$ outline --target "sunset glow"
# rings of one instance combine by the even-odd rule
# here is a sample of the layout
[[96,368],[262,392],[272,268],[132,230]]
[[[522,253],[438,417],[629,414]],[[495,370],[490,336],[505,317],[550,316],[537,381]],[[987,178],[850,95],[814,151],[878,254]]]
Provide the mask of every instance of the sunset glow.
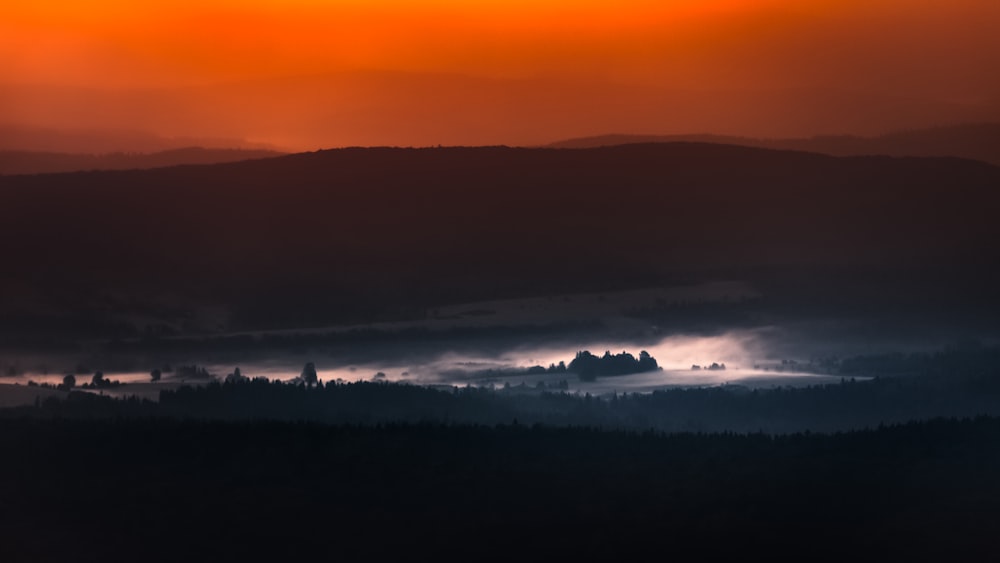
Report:
[[[998,118],[1000,51],[1000,5],[982,0],[838,2],[704,0],[589,2],[322,1],[157,1],[138,3],[103,0],[92,2],[49,1],[8,3],[0,25],[0,122],[49,127],[142,129],[166,135],[231,136],[307,148],[339,144],[536,143],[572,135],[617,132],[673,133],[708,132],[763,136],[863,132]],[[405,74],[401,79],[373,85],[363,77],[373,71]],[[788,90],[818,92],[789,104]],[[233,99],[231,84],[242,82],[240,99]],[[305,126],[303,111],[316,121]]]

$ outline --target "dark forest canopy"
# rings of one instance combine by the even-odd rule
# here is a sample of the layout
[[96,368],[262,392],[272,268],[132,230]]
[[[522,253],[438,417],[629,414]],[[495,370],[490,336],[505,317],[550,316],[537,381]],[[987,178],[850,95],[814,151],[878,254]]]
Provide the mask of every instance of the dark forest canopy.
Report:
[[390,560],[436,553],[463,560],[477,552],[518,560],[530,549],[586,560],[663,552],[682,559],[745,559],[750,548],[777,560],[892,560],[976,560],[993,549],[1000,518],[1000,448],[1000,419],[938,420],[843,434],[794,434],[786,436],[601,431],[507,423],[495,426],[444,424],[343,426],[255,421],[229,422],[145,420],[0,420],[0,440],[8,463],[0,464],[2,553],[8,561],[68,561],[87,555],[141,553],[144,560],[178,561],[197,553],[249,561],[278,561],[290,556]]

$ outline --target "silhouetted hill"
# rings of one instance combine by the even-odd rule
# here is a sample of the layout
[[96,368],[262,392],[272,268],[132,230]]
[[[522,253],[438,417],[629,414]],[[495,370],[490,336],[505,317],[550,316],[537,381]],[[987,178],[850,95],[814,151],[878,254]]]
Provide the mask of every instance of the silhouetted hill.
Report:
[[[165,136],[148,131],[129,128],[117,128],[106,123],[96,124],[85,128],[32,126],[6,122],[0,119],[0,151],[59,153],[95,155],[114,153],[151,153],[198,147],[214,149],[275,150],[275,146],[234,137],[202,136]],[[74,111],[84,111],[89,115],[101,112],[79,108]],[[14,118],[8,115],[7,119]]]
[[[819,132],[869,135],[906,128],[921,128],[943,123],[975,123],[1000,121],[1000,104],[995,98],[969,104],[914,95],[903,96],[846,87],[748,89],[735,85],[726,89],[643,86],[601,78],[553,74],[519,78],[486,77],[444,72],[408,72],[359,70],[248,80],[191,87],[129,90],[0,83],[0,121],[60,129],[70,127],[81,130],[138,129],[168,136],[183,135],[208,138],[266,139],[282,147],[309,150],[319,147],[392,145],[405,146],[506,144],[511,145],[541,145],[555,138],[570,138],[606,131],[711,131],[777,138],[807,136]],[[60,152],[152,151],[175,147],[141,148],[126,145],[122,148],[31,148]],[[181,145],[218,146],[202,142]],[[19,144],[10,149],[30,148]]]
[[820,136],[809,138],[787,139],[763,139],[746,137],[715,135],[631,135],[617,134],[577,138],[553,143],[549,146],[555,148],[591,148],[636,143],[679,142],[704,142],[786,150],[797,150],[841,156],[879,155],[921,157],[956,157],[973,159],[1000,165],[1000,123],[969,124],[898,132],[875,137],[845,136]]
[[47,325],[99,332],[93,321],[111,307],[108,296],[133,295],[135,302],[150,302],[154,296],[179,295],[233,311],[235,325],[256,326],[423,314],[424,307],[449,302],[594,289],[608,290],[695,279],[752,279],[766,274],[790,281],[789,292],[815,288],[823,300],[865,293],[865,281],[878,281],[877,300],[907,296],[920,302],[941,297],[993,298],[1000,236],[1000,168],[960,159],[843,158],[712,144],[675,143],[630,145],[584,150],[524,149],[497,147],[421,149],[353,148],[218,165],[0,178],[0,253],[5,259],[4,286],[6,323],[28,332],[25,310],[77,311],[82,317]]
[[502,560],[534,559],[526,554],[554,553],[568,560],[645,559],[653,552],[684,560],[742,560],[752,548],[777,561],[874,561],[976,561],[993,551],[1000,518],[1000,449],[1000,420],[982,417],[975,420],[942,420],[833,435],[644,434],[508,424],[494,427],[422,424],[367,427],[257,422],[231,423],[157,420],[111,421],[0,421],[0,438],[10,461],[0,465],[1,516],[6,561],[38,561],[119,560],[123,553],[142,554],[142,561],[178,561],[205,554],[241,561],[324,560],[403,560],[417,551],[438,560],[467,560],[485,552]]
[[701,143],[724,144],[743,146],[760,146],[765,140],[748,137],[706,134],[654,135],[622,134],[606,134],[568,139],[548,144],[545,148],[570,149],[583,149],[607,147],[630,144],[671,143]]
[[145,169],[186,164],[214,164],[279,156],[284,153],[266,150],[222,149],[208,149],[200,147],[190,147],[146,154],[140,153],[116,153],[96,155],[21,151],[0,151],[0,174],[30,174],[72,172],[76,171]]

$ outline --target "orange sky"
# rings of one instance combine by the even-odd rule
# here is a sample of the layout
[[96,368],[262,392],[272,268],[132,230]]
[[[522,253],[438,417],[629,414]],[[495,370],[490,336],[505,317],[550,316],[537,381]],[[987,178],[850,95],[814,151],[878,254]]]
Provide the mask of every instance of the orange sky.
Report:
[[[134,128],[169,135],[234,136],[304,148],[345,144],[532,143],[574,135],[616,132],[674,133],[711,132],[765,136],[848,132],[869,133],[900,127],[1000,118],[1000,1],[983,0],[620,0],[616,2],[537,0],[436,1],[370,0],[149,0],[142,2],[107,0],[6,0],[0,20],[0,121],[49,127]],[[403,72],[373,80],[369,71]]]

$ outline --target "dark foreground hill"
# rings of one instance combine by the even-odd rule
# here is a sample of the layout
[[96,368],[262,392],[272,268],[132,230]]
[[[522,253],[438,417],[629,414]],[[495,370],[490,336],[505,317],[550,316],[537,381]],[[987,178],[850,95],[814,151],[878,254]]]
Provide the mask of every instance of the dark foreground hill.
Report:
[[492,147],[419,149],[376,148],[331,150],[248,162],[135,171],[81,173],[0,178],[0,255],[4,256],[2,324],[23,334],[36,326],[99,333],[101,315],[118,308],[148,304],[147,316],[175,301],[229,309],[234,326],[269,326],[422,315],[428,306],[468,300],[586,290],[606,290],[709,279],[790,280],[788,292],[814,287],[819,300],[855,295],[876,301],[904,296],[917,302],[947,298],[967,299],[987,309],[995,295],[1000,229],[1000,168],[966,160],[871,157],[847,158],[708,144],[674,143],[569,150]]
[[607,135],[570,139],[550,144],[554,148],[591,148],[632,143],[674,142],[701,142],[726,144],[782,150],[795,150],[821,153],[836,156],[882,155],[908,157],[953,157],[979,160],[1000,166],[1000,123],[959,125],[897,132],[873,137],[866,137],[846,135],[803,138],[774,139],[713,135]]
[[0,175],[54,173],[95,170],[116,170],[143,169],[190,164],[214,164],[280,156],[281,152],[266,150],[236,149],[213,149],[197,147],[189,147],[150,153],[127,153],[85,154],[6,150],[0,152]]
[[838,435],[643,434],[515,425],[493,426],[393,425],[382,427],[338,427],[282,423],[218,423],[165,421],[0,421],[0,441],[7,461],[0,465],[0,549],[4,561],[124,560],[167,561],[190,559],[269,561],[288,559],[397,560],[404,556],[450,560],[491,559],[616,559],[641,555],[673,560],[756,559],[799,561],[988,560],[1000,520],[1000,488],[995,477],[1000,468],[1000,422],[985,418],[972,421],[933,421]]

